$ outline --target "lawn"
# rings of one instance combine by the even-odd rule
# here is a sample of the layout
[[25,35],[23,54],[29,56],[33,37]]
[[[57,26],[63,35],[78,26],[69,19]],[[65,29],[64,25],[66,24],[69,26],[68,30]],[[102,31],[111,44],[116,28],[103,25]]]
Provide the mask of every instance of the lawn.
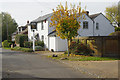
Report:
[[[68,57],[67,54],[62,54],[58,55],[58,57],[47,56],[53,59],[60,60],[64,60],[77,61],[101,61],[114,60],[120,60],[120,59],[115,58],[101,57],[97,57],[89,56],[77,55],[73,55],[73,54]],[[66,59],[65,60],[65,58],[66,58]]]

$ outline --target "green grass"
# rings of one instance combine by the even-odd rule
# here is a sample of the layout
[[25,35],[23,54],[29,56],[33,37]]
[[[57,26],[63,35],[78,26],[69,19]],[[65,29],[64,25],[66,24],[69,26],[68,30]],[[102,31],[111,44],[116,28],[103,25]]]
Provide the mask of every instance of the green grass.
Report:
[[120,60],[120,59],[115,58],[103,57],[95,57],[89,56],[85,56],[81,55],[83,56],[79,55],[75,56],[70,56],[68,57],[67,54],[61,54],[63,55],[58,55],[58,57],[47,56],[53,59],[60,60],[61,58],[69,58],[65,60],[76,61],[101,61],[114,60]]
[[12,50],[21,51],[28,52],[32,52],[34,51],[30,48],[17,47],[15,47],[10,50]]
[[1,48],[8,49],[12,49],[9,47],[3,47]]

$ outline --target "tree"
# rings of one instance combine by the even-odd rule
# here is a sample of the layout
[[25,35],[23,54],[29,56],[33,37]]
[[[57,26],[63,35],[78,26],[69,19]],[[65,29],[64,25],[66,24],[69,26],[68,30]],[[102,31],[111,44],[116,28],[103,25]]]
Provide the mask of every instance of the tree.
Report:
[[120,8],[120,4],[116,5],[112,5],[111,7],[107,7],[105,11],[106,15],[106,16],[111,22],[117,26],[120,26],[120,13],[119,8],[120,10],[119,6]]
[[16,21],[12,18],[10,14],[5,12],[1,12],[3,13],[0,13],[0,18],[2,18],[2,41],[7,40],[11,40],[11,34],[16,31],[18,25],[17,25]]
[[80,2],[79,4],[76,9],[74,4],[73,6],[72,3],[70,9],[68,9],[67,2],[66,3],[65,8],[62,4],[58,5],[58,6],[55,11],[53,8],[53,15],[51,17],[51,21],[50,26],[51,26],[55,27],[56,33],[56,35],[60,37],[62,39],[67,39],[68,47],[68,57],[69,55],[69,41],[73,40],[71,39],[77,36],[78,34],[78,30],[80,27],[80,19],[83,18],[82,14],[86,12],[83,10],[81,10]]

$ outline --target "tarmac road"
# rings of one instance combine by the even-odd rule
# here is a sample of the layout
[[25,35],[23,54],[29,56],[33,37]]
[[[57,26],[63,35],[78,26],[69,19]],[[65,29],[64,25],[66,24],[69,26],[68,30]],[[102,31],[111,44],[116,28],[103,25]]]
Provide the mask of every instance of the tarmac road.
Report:
[[15,51],[8,50],[2,49],[2,77],[5,78],[17,78],[17,80],[20,78],[22,78],[26,80],[29,78],[33,80],[34,77],[34,79],[37,78],[43,78],[41,79],[50,78],[90,78],[92,77],[84,73],[78,71],[70,67],[69,67],[66,65],[54,60],[47,58],[40,54],[30,53],[26,53]]

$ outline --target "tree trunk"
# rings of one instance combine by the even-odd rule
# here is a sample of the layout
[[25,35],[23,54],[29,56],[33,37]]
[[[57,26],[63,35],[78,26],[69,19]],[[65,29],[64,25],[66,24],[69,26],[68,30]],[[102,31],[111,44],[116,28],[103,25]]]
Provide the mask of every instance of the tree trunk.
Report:
[[69,40],[67,38],[68,49],[67,47],[68,54],[68,58],[69,56]]

